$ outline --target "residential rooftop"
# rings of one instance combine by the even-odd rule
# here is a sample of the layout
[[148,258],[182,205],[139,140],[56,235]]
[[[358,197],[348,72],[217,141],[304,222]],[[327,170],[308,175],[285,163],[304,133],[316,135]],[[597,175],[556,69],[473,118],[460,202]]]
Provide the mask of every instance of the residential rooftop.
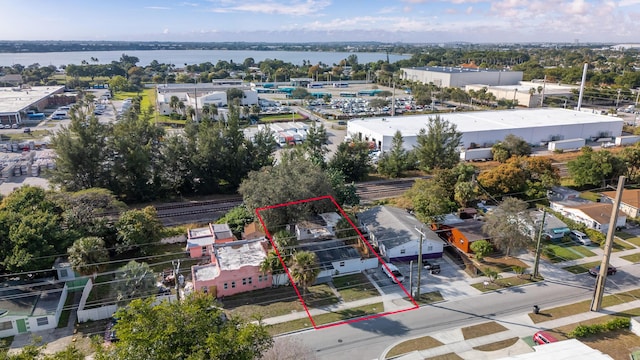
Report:
[[222,271],[236,270],[246,266],[259,266],[266,257],[266,240],[264,238],[260,239],[247,241],[236,241],[224,244],[216,249],[216,259]]
[[326,269],[333,268],[332,263],[334,262],[347,260],[356,258],[360,258],[363,256],[352,246],[347,244],[342,240],[327,240],[320,242],[308,243],[299,245],[299,250],[309,251],[315,253],[322,268]]
[[418,229],[422,229],[428,240],[440,240],[436,234],[407,211],[402,209],[388,206],[378,206],[358,214],[358,220],[366,227],[368,232],[375,234],[377,243],[383,243],[389,248],[395,247],[413,241],[417,241],[421,236]]

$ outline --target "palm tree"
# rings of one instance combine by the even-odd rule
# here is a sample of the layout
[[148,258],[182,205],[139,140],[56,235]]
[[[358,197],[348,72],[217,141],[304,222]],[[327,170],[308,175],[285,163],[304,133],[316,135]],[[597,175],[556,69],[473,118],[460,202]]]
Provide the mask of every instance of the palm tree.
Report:
[[169,106],[170,104],[170,107],[175,113],[177,109],[180,102],[179,98],[176,96],[171,96]]
[[203,104],[202,109],[202,113],[206,118],[210,119],[209,114],[210,116],[210,105],[208,104]]
[[180,111],[181,115],[186,115],[185,111],[186,105],[185,106],[184,102],[180,101],[179,102],[177,106]]
[[290,267],[290,273],[293,279],[303,290],[303,298],[307,296],[307,288],[315,282],[320,272],[319,264],[315,253],[307,251],[300,251],[293,255],[292,265]]
[[187,106],[186,109],[186,115],[187,115],[189,119],[194,120],[195,118],[195,114],[196,112],[194,108],[190,106]]
[[283,284],[279,284],[277,280],[280,276],[276,276],[282,274],[284,270],[282,263],[275,250],[270,250],[267,254],[267,256],[260,265],[260,272],[264,274],[271,274],[274,282],[273,285],[279,286]]
[[69,262],[71,263],[73,270],[83,275],[92,275],[95,279],[95,274],[102,270],[109,259],[109,255],[107,249],[106,249],[104,240],[98,237],[85,237],[76,240],[68,250],[69,258]]
[[213,119],[215,120],[218,115],[218,107],[214,104],[210,104],[210,111],[212,118]]
[[154,272],[147,263],[139,263],[133,260],[117,270],[116,276],[116,280],[114,283],[117,295],[117,299],[120,304],[125,304],[137,298],[143,298],[154,294],[156,290],[156,280]]

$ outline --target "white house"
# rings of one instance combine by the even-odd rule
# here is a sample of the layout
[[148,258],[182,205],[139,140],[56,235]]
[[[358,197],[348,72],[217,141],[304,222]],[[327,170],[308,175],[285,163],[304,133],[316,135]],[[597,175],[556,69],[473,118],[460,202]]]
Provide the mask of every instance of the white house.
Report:
[[[576,199],[552,202],[550,204],[551,209],[560,213],[564,216],[572,220],[583,224],[589,228],[594,229],[606,234],[609,227],[610,218],[612,213],[613,205],[609,203],[598,203],[587,201],[580,201]],[[616,223],[616,227],[622,227],[626,226],[626,214],[618,210],[618,218]]]
[[363,270],[377,268],[379,262],[377,256],[366,256],[360,253],[354,245],[347,244],[344,240],[333,239],[319,242],[300,244],[298,249],[315,253],[318,259],[321,271],[317,278],[316,283],[328,282],[332,277],[337,276],[358,273],[362,272]]
[[372,244],[378,247],[381,255],[390,261],[406,261],[418,259],[420,243],[422,238],[422,258],[426,259],[442,257],[444,245],[444,241],[434,232],[405,210],[387,206],[378,206],[358,214],[358,221],[367,233]]
[[540,229],[544,216],[544,227],[542,231],[544,236],[545,236],[552,240],[557,240],[561,239],[570,232],[570,228],[566,224],[550,213],[546,213],[546,216],[542,211],[534,210],[530,212],[530,216],[533,221],[532,225],[527,226],[527,234],[533,238],[534,238]]

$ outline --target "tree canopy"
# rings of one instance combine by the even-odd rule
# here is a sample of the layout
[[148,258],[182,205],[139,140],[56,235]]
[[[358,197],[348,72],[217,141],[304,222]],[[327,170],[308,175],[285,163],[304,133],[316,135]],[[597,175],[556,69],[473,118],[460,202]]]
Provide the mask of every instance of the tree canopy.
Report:
[[421,129],[416,139],[417,145],[415,149],[415,153],[418,161],[418,166],[425,171],[432,171],[435,169],[452,168],[460,161],[459,152],[459,147],[462,135],[457,129],[455,125],[450,123],[442,118],[438,115],[433,117],[429,117],[426,129]]
[[496,247],[505,252],[506,257],[512,253],[525,249],[532,241],[531,237],[526,235],[528,227],[533,225],[533,222],[527,211],[528,206],[526,202],[512,197],[506,197],[503,201],[497,208],[486,216],[486,222],[483,226],[483,231],[491,237],[491,241]]
[[95,360],[120,359],[161,360],[184,359],[247,360],[259,358],[274,343],[264,325],[248,322],[235,318],[227,318],[212,296],[197,291],[179,302],[164,301],[154,306],[152,299],[132,301],[127,307],[120,308],[115,315],[118,320],[114,327],[117,332],[119,341],[108,348],[100,347],[95,356]]

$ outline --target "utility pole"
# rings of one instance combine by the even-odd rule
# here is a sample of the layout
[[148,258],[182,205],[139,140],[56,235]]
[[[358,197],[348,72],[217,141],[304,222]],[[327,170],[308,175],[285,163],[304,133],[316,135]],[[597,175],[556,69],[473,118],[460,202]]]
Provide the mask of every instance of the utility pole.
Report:
[[422,257],[423,239],[424,235],[423,230],[421,227],[420,229],[416,227],[416,231],[418,231],[420,235],[419,244],[418,265],[418,272],[417,285],[415,298],[418,302],[420,298],[421,277],[422,267]]
[[413,260],[411,260],[410,263],[410,267],[409,282],[410,294],[413,294],[413,283],[412,279],[413,267]]
[[536,249],[534,265],[533,276],[534,279],[539,277],[539,262],[540,258],[541,246],[542,235],[544,231],[545,226],[546,212],[546,208],[547,207],[543,208],[543,213],[542,220],[539,232],[538,232]]
[[180,291],[178,278],[179,276],[180,265],[181,261],[178,259],[179,260],[174,260],[173,259],[172,264],[174,268],[174,274],[175,288],[178,302],[179,300],[180,302]]
[[624,189],[625,177],[620,175],[611,215],[607,235],[604,246],[604,255],[600,266],[600,270],[596,280],[596,284],[590,310],[596,312],[601,310],[606,279],[615,231],[618,217],[618,213],[622,195]]

